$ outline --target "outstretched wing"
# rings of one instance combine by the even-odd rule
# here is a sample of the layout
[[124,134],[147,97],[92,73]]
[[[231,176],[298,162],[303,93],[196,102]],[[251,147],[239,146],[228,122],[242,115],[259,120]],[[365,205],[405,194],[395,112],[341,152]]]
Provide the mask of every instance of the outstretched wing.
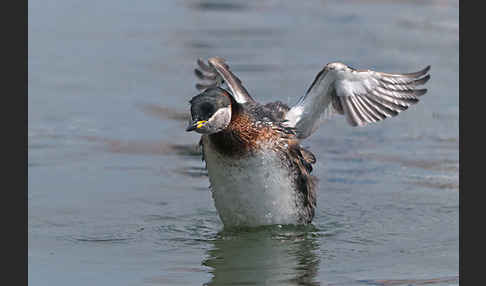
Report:
[[353,126],[363,126],[369,123],[377,122],[396,115],[419,101],[419,97],[427,92],[427,89],[416,89],[417,86],[425,84],[431,77],[427,73],[431,67],[429,66],[419,72],[403,74],[391,74],[366,70],[356,70],[341,63],[328,63],[322,71],[318,73],[314,81],[304,96],[300,98],[296,105],[292,107],[286,115],[286,126],[295,128],[299,138],[306,138],[316,131],[320,124],[320,117],[325,114],[338,114],[345,115],[349,124]]
[[199,59],[197,61],[199,68],[194,69],[196,76],[204,82],[202,83],[196,83],[196,89],[203,90],[212,87],[218,87],[225,83],[229,89],[233,98],[236,102],[241,104],[255,101],[249,94],[242,84],[240,79],[233,74],[226,63],[224,59],[217,57],[208,58],[208,65],[203,60]]

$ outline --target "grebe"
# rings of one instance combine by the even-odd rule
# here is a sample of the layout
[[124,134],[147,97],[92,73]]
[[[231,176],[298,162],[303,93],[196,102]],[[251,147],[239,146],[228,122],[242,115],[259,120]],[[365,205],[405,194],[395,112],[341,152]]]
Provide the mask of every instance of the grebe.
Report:
[[310,224],[315,214],[316,202],[316,178],[311,175],[312,165],[317,161],[311,152],[300,145],[300,140],[307,138],[317,130],[324,115],[339,114],[344,115],[351,126],[362,126],[393,117],[419,101],[418,97],[426,93],[427,89],[416,89],[417,86],[425,84],[431,77],[427,73],[431,66],[417,72],[405,74],[391,74],[366,70],[357,70],[338,62],[329,63],[317,75],[307,91],[294,106],[290,107],[279,101],[262,105],[253,99],[222,58],[212,57],[206,63],[199,59],[195,75],[204,82],[195,85],[202,92],[191,99],[191,120],[186,131],[194,131],[202,134],[200,143],[210,182],[210,186],[217,211],[225,227],[270,225],[275,224]]

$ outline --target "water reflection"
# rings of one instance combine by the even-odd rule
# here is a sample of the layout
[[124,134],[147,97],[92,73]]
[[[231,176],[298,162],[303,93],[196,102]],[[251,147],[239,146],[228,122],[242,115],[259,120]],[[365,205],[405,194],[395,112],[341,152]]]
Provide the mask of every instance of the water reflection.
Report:
[[203,11],[239,11],[247,9],[248,7],[243,4],[245,4],[244,2],[238,3],[232,2],[234,3],[230,3],[215,1],[198,1],[198,2],[191,5],[189,7],[196,10]]
[[196,144],[176,144],[160,141],[124,140],[110,138],[99,136],[79,136],[80,139],[90,142],[96,142],[101,143],[103,148],[108,152],[126,154],[138,154],[161,155],[165,155],[176,154],[182,156],[201,157],[201,152],[199,146]]
[[320,285],[316,280],[320,259],[319,250],[319,243],[314,226],[296,227],[286,227],[274,226],[241,231],[223,231],[216,240],[212,241],[213,246],[207,253],[209,257],[203,261],[203,265],[211,268],[210,272],[214,275],[211,280],[203,285],[265,285],[269,284],[284,285]]
[[449,277],[444,277],[425,279],[409,279],[391,280],[393,279],[387,280],[363,280],[357,281],[366,285],[386,286],[413,285],[426,285],[437,284],[448,285],[452,285],[449,283],[457,283],[459,280],[459,276],[453,276]]
[[[106,151],[114,153],[135,154],[167,155],[174,154],[184,156],[201,157],[201,151],[197,143],[183,144],[176,144],[168,142],[158,141],[127,140],[123,140],[98,136],[79,136],[80,139],[92,142],[102,143]],[[190,115],[186,112],[179,111],[163,106],[151,104],[137,104],[137,107],[146,114],[164,120],[173,120],[181,122],[181,130],[183,130],[190,118]]]
[[190,120],[190,113],[187,111],[177,111],[167,107],[153,104],[137,104],[137,107],[146,114],[152,116],[156,117],[163,120],[170,119],[178,121],[187,122]]

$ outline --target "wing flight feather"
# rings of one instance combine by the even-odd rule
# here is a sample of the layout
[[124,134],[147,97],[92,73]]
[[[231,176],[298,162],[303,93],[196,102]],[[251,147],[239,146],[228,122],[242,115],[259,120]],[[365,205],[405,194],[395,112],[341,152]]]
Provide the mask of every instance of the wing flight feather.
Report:
[[197,63],[199,67],[194,70],[196,77],[202,81],[197,83],[195,87],[199,90],[204,90],[213,87],[221,87],[224,83],[229,89],[231,95],[236,102],[241,104],[245,103],[254,102],[256,101],[250,96],[248,92],[242,84],[240,79],[235,75],[231,71],[224,59],[217,57],[213,57],[208,59],[207,65],[202,59],[198,59]]
[[416,87],[423,85],[430,79],[429,66],[417,72],[400,74],[394,74],[364,70],[357,70],[340,63],[336,62],[327,64],[322,71],[320,71],[304,96],[300,98],[297,104],[290,109],[286,116],[286,125],[295,128],[299,138],[306,138],[318,129],[323,114],[340,114],[346,116],[347,122],[353,126],[364,126],[370,123],[378,122],[397,115],[419,101],[419,97],[426,93],[428,89],[420,89]]

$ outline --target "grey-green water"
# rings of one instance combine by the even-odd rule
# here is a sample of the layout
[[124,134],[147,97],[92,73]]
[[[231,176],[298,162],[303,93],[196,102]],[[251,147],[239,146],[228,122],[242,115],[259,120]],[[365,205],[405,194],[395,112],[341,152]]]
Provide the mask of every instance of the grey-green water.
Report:
[[[30,285],[385,285],[458,285],[458,165],[458,97],[458,5],[456,1],[133,1],[29,0],[28,195],[28,269]],[[388,72],[411,72],[432,64],[429,91],[418,104],[396,118],[364,128],[351,128],[341,116],[332,118],[304,143],[318,158],[314,173],[319,178],[318,207],[312,227],[272,227],[249,230],[223,231],[208,190],[208,180],[196,147],[198,135],[184,132],[189,99],[195,94],[193,70],[197,57],[224,56],[254,97],[262,102],[280,100],[293,104],[309,86],[317,72],[328,62],[340,61],[357,68],[368,68]]]

